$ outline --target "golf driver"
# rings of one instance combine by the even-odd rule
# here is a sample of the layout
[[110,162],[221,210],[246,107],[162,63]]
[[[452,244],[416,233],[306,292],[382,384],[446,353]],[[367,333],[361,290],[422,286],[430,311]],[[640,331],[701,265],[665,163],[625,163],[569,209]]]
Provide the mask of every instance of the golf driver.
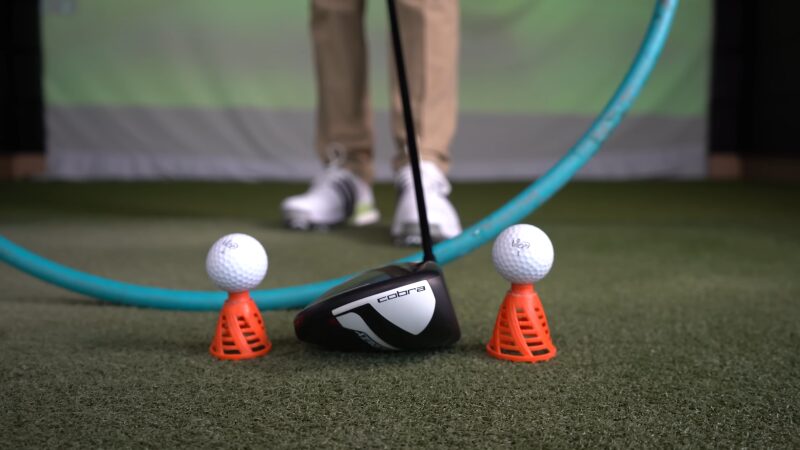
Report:
[[387,0],[394,54],[403,109],[409,156],[413,177],[423,251],[423,262],[394,264],[365,272],[330,290],[300,312],[294,320],[295,332],[299,340],[336,350],[422,350],[448,346],[460,340],[460,330],[441,269],[436,262],[433,252],[419,165],[419,155],[414,127],[397,16],[394,0]]

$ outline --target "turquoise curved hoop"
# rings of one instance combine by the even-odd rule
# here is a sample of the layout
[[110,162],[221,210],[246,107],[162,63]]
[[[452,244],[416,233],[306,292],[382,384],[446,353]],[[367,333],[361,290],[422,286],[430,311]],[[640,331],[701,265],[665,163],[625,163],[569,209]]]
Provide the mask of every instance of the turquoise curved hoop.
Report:
[[[678,0],[657,0],[653,14],[642,44],[628,72],[607,105],[575,145],[545,174],[501,207],[454,238],[437,244],[433,250],[440,264],[446,264],[467,254],[495,237],[505,228],[520,221],[542,205],[557,192],[589,161],[620,122],[638,95],[655,65],[669,35]],[[44,258],[0,236],[0,260],[39,279],[72,291],[113,303],[142,307],[183,310],[218,310],[228,295],[224,292],[179,290],[130,284],[79,271]],[[348,276],[302,285],[266,290],[253,291],[251,295],[261,309],[287,309],[304,307],[327,290],[347,280]],[[423,258],[419,251],[399,261],[417,261]]]

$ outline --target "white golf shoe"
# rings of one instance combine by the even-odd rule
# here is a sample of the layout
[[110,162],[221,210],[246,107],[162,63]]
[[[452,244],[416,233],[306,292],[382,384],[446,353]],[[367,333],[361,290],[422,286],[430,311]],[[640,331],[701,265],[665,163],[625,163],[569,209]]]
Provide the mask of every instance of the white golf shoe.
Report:
[[[461,233],[462,229],[458,214],[448,197],[451,191],[451,185],[440,169],[434,164],[428,161],[422,161],[420,165],[421,175],[427,214],[432,241],[437,242],[454,237]],[[398,192],[398,198],[393,223],[391,229],[391,234],[396,244],[401,245],[420,245],[422,240],[420,230],[412,171],[410,166],[406,165],[395,175],[395,185]]]
[[319,229],[323,230],[345,222],[354,226],[363,226],[375,223],[380,219],[380,213],[375,207],[374,197],[371,186],[347,169],[343,168],[339,163],[334,162],[322,173],[313,180],[307,192],[286,198],[281,205],[284,222],[289,228],[301,230]]

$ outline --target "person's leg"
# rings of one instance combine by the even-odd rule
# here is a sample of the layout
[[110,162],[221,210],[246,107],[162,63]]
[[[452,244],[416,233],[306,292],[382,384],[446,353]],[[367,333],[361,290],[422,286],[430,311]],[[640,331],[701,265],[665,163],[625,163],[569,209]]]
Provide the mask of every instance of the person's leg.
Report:
[[317,125],[316,146],[320,157],[327,167],[324,172],[314,179],[308,192],[285,199],[281,206],[285,222],[289,227],[297,229],[326,228],[346,221],[358,226],[374,223],[379,219],[370,184],[373,177],[372,128],[368,94],[366,44],[363,29],[364,0],[313,0],[311,4],[311,26],[317,82]]
[[[457,114],[459,25],[459,0],[397,0],[399,24],[410,94],[411,105],[421,162],[422,180],[432,238],[437,241],[453,237],[462,231],[458,214],[448,198],[451,188],[446,176],[450,163],[450,145],[455,133]],[[407,142],[400,95],[397,83],[396,68],[392,65],[392,125],[397,147],[397,154],[394,160],[396,186],[399,192],[391,233],[396,242],[403,244],[418,244],[421,240],[413,182],[406,151]]]
[[372,122],[368,88],[367,47],[363,28],[364,0],[313,0],[311,23],[317,86],[317,124],[316,147],[322,161],[327,164],[331,162],[331,147],[337,147],[345,151],[345,166],[370,184],[374,175],[372,150],[373,144]]
[[[435,163],[443,173],[448,173],[450,160],[450,145],[456,129],[458,97],[459,8],[459,0],[397,0],[397,7],[412,108],[421,159]],[[399,90],[396,79],[396,68],[392,64],[392,126],[397,145],[397,154],[394,161],[396,170],[409,162],[405,151],[406,136]]]

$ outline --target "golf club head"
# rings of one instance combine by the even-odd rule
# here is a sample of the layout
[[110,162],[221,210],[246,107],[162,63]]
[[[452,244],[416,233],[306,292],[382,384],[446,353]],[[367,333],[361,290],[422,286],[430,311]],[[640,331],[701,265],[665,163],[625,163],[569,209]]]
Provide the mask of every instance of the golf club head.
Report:
[[457,342],[460,337],[460,330],[441,269],[435,262],[395,264],[368,271],[330,290],[300,312],[294,321],[296,335],[302,341],[335,350],[420,350],[444,347]]

